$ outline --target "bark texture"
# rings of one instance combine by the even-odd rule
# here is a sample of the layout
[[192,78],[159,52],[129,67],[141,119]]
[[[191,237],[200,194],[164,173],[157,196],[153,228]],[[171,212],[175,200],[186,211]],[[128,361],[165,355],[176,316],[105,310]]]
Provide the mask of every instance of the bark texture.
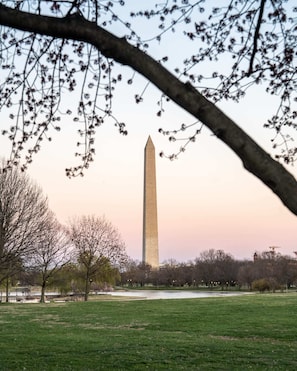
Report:
[[105,56],[111,58],[117,62],[129,66],[149,80],[174,102],[201,121],[205,125],[240,157],[245,168],[257,177],[273,191],[290,211],[297,215],[297,181],[281,164],[276,161],[237,125],[218,108],[204,97],[190,84],[181,82],[165,68],[147,54],[129,44],[124,38],[119,38],[93,23],[76,14],[61,18],[35,15],[8,8],[0,4],[0,24],[17,29],[55,37],[83,41],[93,45]]

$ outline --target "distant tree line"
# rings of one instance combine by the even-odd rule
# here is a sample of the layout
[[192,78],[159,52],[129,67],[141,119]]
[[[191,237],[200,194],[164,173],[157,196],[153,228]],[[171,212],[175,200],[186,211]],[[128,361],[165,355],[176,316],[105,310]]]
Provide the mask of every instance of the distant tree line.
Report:
[[133,260],[129,260],[125,254],[120,253],[121,259],[116,265],[108,256],[94,254],[83,244],[86,251],[75,258],[75,253],[67,262],[48,270],[46,276],[41,268],[26,266],[22,267],[11,283],[15,285],[18,281],[20,286],[31,286],[42,285],[47,276],[46,287],[56,290],[60,295],[70,296],[87,300],[90,292],[95,293],[102,291],[111,291],[115,286],[130,289],[149,287],[154,288],[180,288],[218,290],[251,290],[263,292],[289,289],[297,285],[297,260],[289,256],[267,252],[255,254],[254,260],[236,260],[230,255],[221,250],[210,249],[202,252],[199,257],[192,261],[185,263],[176,261],[172,259],[164,262],[158,270],[153,269],[150,265]]
[[142,287],[146,285],[170,287],[180,287],[203,288],[227,290],[232,288],[262,291],[268,290],[273,291],[279,289],[288,289],[297,283],[297,260],[289,256],[285,256],[271,251],[255,254],[253,260],[236,260],[230,255],[221,250],[210,249],[201,253],[200,256],[193,261],[185,263],[180,263],[174,260],[165,261],[159,270],[154,270],[147,264],[131,261],[126,271],[121,274],[121,283],[129,287]]

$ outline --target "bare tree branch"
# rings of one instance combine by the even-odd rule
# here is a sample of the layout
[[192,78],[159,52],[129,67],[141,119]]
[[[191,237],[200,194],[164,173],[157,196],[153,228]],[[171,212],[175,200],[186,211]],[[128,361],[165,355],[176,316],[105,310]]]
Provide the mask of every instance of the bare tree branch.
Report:
[[253,48],[250,60],[249,68],[248,73],[250,76],[253,71],[253,69],[254,59],[257,52],[259,35],[264,11],[266,0],[261,0],[260,8],[259,12],[259,16],[258,18],[256,27],[253,40]]
[[79,40],[93,45],[104,55],[120,63],[131,67],[149,80],[171,99],[206,125],[213,133],[233,150],[241,159],[245,168],[256,176],[274,192],[291,211],[297,215],[297,183],[294,177],[279,163],[274,160],[251,138],[216,106],[209,101],[188,83],[184,84],[151,57],[137,48],[130,45],[125,39],[117,37],[92,22],[88,21],[78,14],[74,14],[63,18],[57,18],[45,16],[38,16],[24,12],[16,11],[0,4],[0,23],[9,27],[59,38]]

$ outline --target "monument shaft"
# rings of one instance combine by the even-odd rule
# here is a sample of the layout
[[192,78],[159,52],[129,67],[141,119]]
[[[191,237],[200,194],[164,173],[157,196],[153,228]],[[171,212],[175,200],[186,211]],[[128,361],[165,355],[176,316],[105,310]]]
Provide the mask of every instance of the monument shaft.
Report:
[[157,209],[156,175],[155,156],[155,151],[154,144],[149,136],[145,147],[144,160],[144,194],[143,217],[143,262],[152,266],[152,268],[159,268],[158,234]]

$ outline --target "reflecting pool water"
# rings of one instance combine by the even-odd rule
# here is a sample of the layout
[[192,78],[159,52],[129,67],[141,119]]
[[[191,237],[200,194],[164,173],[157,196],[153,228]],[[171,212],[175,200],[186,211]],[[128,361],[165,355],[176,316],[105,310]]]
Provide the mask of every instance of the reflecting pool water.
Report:
[[[239,292],[217,291],[205,291],[171,290],[115,290],[117,291],[101,292],[95,293],[101,295],[106,295],[129,298],[138,299],[146,299],[150,300],[159,299],[179,299],[196,298],[219,297],[226,297],[242,295],[251,294],[250,292]],[[32,303],[36,303],[40,301],[40,291],[31,294],[30,297],[23,295],[16,292],[10,292],[9,297],[9,302]],[[46,296],[48,300],[55,297],[55,301],[61,300],[58,297],[60,293],[54,292],[46,292]],[[5,295],[0,290],[0,301],[5,302]]]
[[196,291],[174,290],[130,290],[132,291],[126,290],[128,291],[119,291],[107,292],[112,296],[120,296],[137,298],[142,299],[178,299],[195,298],[218,297],[223,297],[236,296],[240,295],[251,294],[246,292],[231,292],[223,291],[219,292],[215,291],[216,292],[210,291]]

